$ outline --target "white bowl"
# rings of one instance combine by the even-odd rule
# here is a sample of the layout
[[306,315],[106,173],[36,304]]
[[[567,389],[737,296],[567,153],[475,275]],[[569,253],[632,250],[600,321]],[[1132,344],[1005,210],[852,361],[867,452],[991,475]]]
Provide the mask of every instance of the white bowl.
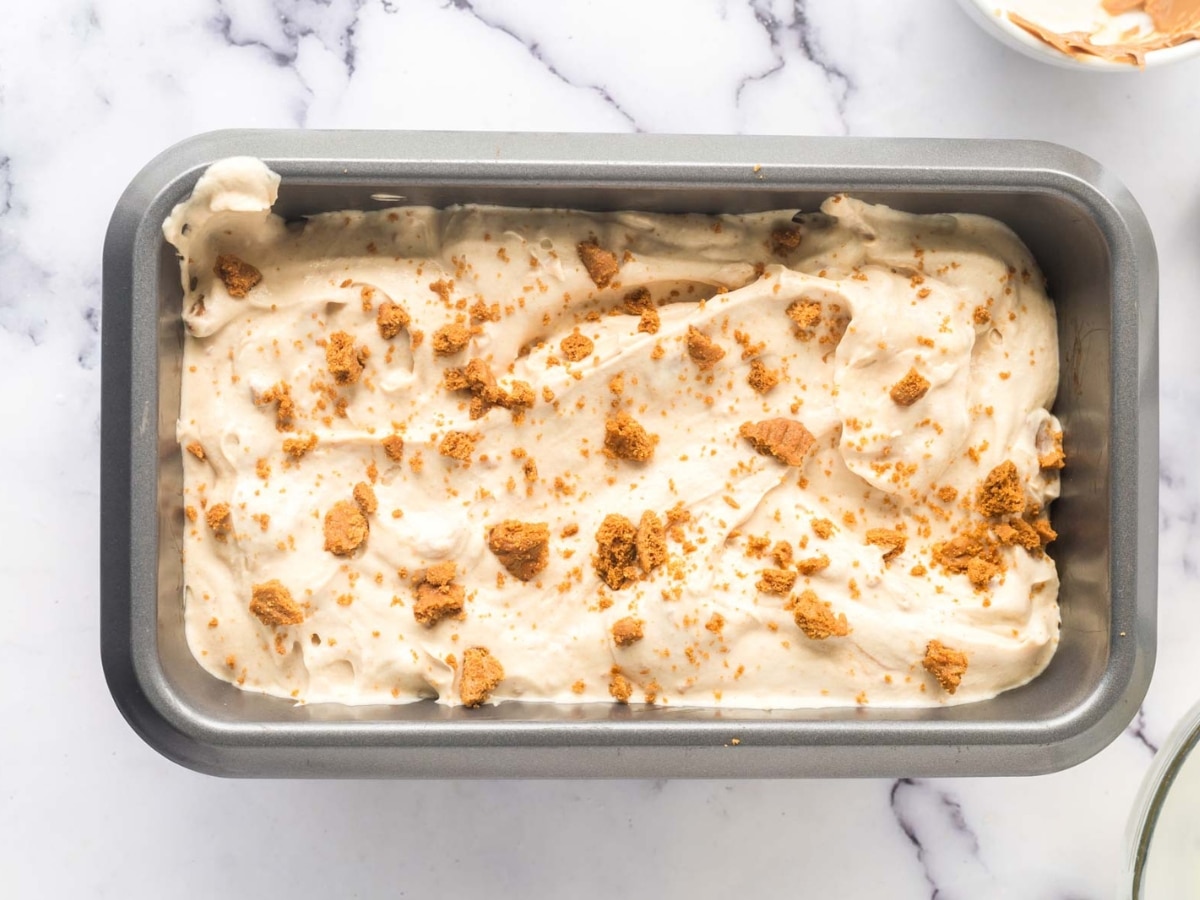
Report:
[[[1028,57],[1064,68],[1108,73],[1137,72],[1138,68],[1131,64],[1114,62],[1094,57],[1075,57],[1067,55],[1035,37],[1012,22],[1008,17],[1002,0],[959,0],[960,5],[972,20],[998,40]],[[1200,39],[1175,46],[1148,52],[1145,57],[1146,68],[1155,67],[1200,57]]]

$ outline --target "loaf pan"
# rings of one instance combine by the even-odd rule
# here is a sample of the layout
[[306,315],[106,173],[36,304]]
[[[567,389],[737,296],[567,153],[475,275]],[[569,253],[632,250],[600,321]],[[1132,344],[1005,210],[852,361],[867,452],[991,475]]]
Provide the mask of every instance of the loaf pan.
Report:
[[[101,596],[103,666],[113,698],[132,727],[155,749],[185,766],[223,776],[468,777],[768,777],[1035,774],[1067,768],[1098,752],[1129,723],[1148,686],[1155,654],[1158,402],[1156,253],[1146,219],[1127,190],[1095,161],[1060,146],[1031,142],[864,139],[453,133],[227,131],[201,135],[167,150],[137,175],[115,208],[104,247]],[[778,209],[813,210],[828,194],[840,191],[911,212],[977,212],[1006,222],[1028,244],[1048,277],[1060,329],[1061,377],[1055,411],[1064,425],[1069,462],[1053,512],[1061,587],[1062,641],[1048,669],[1030,684],[979,704],[914,710],[871,708],[773,711],[507,703],[474,710],[423,702],[394,706],[301,705],[241,690],[205,674],[184,641],[181,551],[184,524],[180,451],[175,439],[183,345],[178,263],[160,228],[174,204],[186,198],[207,164],[230,155],[258,156],[283,177],[276,211],[288,219],[343,208],[371,209],[401,203],[441,206],[460,203],[667,212],[738,213]]]

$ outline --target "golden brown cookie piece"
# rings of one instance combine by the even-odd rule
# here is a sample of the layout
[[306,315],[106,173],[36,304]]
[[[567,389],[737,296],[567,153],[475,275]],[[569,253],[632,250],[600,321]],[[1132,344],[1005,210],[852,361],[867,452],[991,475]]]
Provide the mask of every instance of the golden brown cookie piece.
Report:
[[594,239],[578,243],[577,252],[580,259],[594,284],[601,288],[608,286],[619,272],[617,257],[611,252],[600,247]]
[[830,538],[834,530],[834,525],[832,521],[826,518],[820,518],[811,520],[811,526],[814,532],[819,538],[824,539]]
[[484,703],[498,686],[505,676],[504,667],[485,647],[471,647],[464,651],[460,681],[460,698],[466,707],[477,707]]
[[528,582],[547,567],[549,559],[548,545],[549,537],[548,523],[540,522],[529,523],[516,520],[506,520],[490,528],[487,541],[489,548],[508,572],[521,581]]
[[1003,566],[999,543],[990,534],[987,525],[980,524],[946,541],[933,546],[932,561],[951,574],[966,574],[976,589],[984,589],[992,579],[1003,571]]
[[605,454],[611,458],[642,462],[649,460],[653,456],[654,448],[658,441],[658,436],[649,434],[644,427],[625,411],[621,411],[606,420],[603,446]]
[[468,465],[470,464],[475,443],[481,435],[458,431],[449,431],[439,445],[438,452],[442,455]]
[[914,368],[910,368],[901,380],[891,387],[889,394],[892,400],[898,405],[907,407],[917,402],[927,393],[931,386],[930,382],[925,378]]
[[770,369],[760,360],[754,360],[751,364],[747,382],[756,393],[766,394],[779,384],[781,377],[779,370],[775,369]]
[[416,585],[416,598],[413,608],[414,617],[417,622],[427,627],[431,627],[448,617],[460,617],[464,609],[465,591],[462,585],[455,583],[439,585],[424,581]]
[[796,567],[799,573],[804,576],[809,577],[822,571],[830,565],[830,560],[828,556],[821,554],[815,557],[801,559],[796,561]]
[[633,687],[630,681],[622,674],[614,669],[609,687],[610,694],[617,703],[627,704],[633,692]]
[[635,537],[636,556],[642,571],[647,575],[665,563],[667,559],[666,531],[662,521],[654,511],[646,510],[641,517]]
[[833,637],[844,637],[851,632],[844,612],[835,616],[829,603],[821,601],[813,591],[805,590],[791,601],[789,608],[797,625],[808,638],[814,640],[823,640]]
[[686,347],[688,355],[697,365],[701,371],[707,371],[713,368],[717,362],[725,356],[726,351],[717,344],[703,332],[689,324],[686,337]]
[[290,431],[293,427],[296,410],[295,402],[291,396],[290,385],[285,382],[280,382],[257,396],[255,403],[261,405],[276,404],[276,428],[280,431]]
[[382,439],[381,443],[387,457],[394,462],[401,462],[403,458],[404,446],[404,439],[398,435],[393,434]]
[[365,516],[375,513],[378,507],[377,499],[374,491],[370,484],[363,482],[358,482],[353,489],[353,497],[355,502],[361,511]]
[[456,323],[451,323],[437,329],[432,335],[432,346],[435,356],[450,356],[462,351],[469,343],[471,335],[470,331],[466,326]]
[[1064,468],[1066,463],[1066,456],[1063,446],[1063,432],[1059,431],[1048,432],[1044,442],[1039,438],[1039,452],[1043,443],[1048,444],[1046,452],[1039,454],[1039,468],[1049,470],[1060,470]]
[[613,640],[617,646],[627,647],[644,638],[643,621],[632,617],[625,617],[615,622],[612,627]]
[[206,510],[205,519],[216,540],[224,542],[232,532],[233,527],[230,507],[228,503],[221,502],[210,505]]
[[959,686],[968,666],[968,660],[965,653],[946,646],[936,639],[928,642],[922,665],[938,682],[947,693],[953,695]]
[[586,358],[594,352],[594,342],[581,333],[577,329],[561,340],[560,347],[564,357],[571,362],[578,362]]
[[257,268],[232,254],[223,254],[218,256],[213,270],[215,275],[221,280],[230,296],[237,299],[244,299],[253,288],[262,281],[262,274]]
[[597,543],[597,552],[593,558],[593,564],[598,576],[611,589],[618,590],[638,580],[642,572],[637,563],[638,557],[636,543],[637,530],[630,520],[619,514],[610,514],[605,517],[595,536]]
[[393,339],[399,335],[401,331],[410,324],[411,318],[406,309],[390,300],[382,302],[377,310],[376,323],[381,337],[387,340]]
[[364,368],[365,348],[355,348],[353,336],[344,331],[337,331],[328,336],[325,351],[327,367],[337,383],[343,385],[354,384],[359,380]]
[[784,418],[774,418],[755,423],[747,422],[741,425],[739,432],[760,454],[770,455],[789,466],[801,466],[808,452],[815,442],[815,438],[801,422]]
[[903,533],[895,529],[879,528],[868,529],[866,536],[866,543],[880,547],[884,550],[883,559],[885,563],[890,561],[904,550],[906,545],[906,538]]
[[269,627],[295,625],[304,622],[304,611],[294,600],[289,589],[275,578],[266,582],[252,585],[252,597],[248,609],[265,625]]
[[776,568],[761,569],[760,578],[756,584],[756,588],[762,592],[772,594],[786,594],[794,587],[797,577],[797,572]]
[[976,508],[982,515],[990,517],[1021,513],[1025,507],[1025,495],[1023,485],[1015,464],[1008,459],[990,471],[977,493]]
[[203,462],[206,458],[206,453],[202,445],[198,441],[194,441],[186,445],[186,451],[199,460]]
[[786,315],[800,330],[810,330],[820,323],[822,308],[821,302],[812,300],[800,299],[791,303],[786,310]]
[[369,524],[358,505],[349,501],[338,501],[326,514],[324,520],[324,550],[338,556],[349,556],[366,541],[369,531]]
[[315,433],[309,433],[307,436],[285,439],[282,446],[283,452],[293,460],[298,461],[310,452],[317,446],[319,439]]

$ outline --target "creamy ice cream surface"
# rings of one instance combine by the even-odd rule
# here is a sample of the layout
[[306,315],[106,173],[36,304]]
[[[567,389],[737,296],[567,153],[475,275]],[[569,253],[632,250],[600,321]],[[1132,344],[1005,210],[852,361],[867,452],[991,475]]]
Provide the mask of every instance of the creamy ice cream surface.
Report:
[[973,215],[914,216],[835,195],[818,212],[712,216],[467,207],[331,212],[288,224],[271,212],[280,179],[255,159],[215,163],[163,226],[182,256],[184,367],[178,432],[185,473],[184,567],[187,641],[203,668],[243,688],[310,703],[609,701],[752,708],[872,705],[911,707],[978,701],[1027,682],[1045,668],[1058,642],[1059,614],[1047,508],[1058,492],[1062,431],[1051,412],[1059,365],[1054,312],[1031,254],[1003,224]]

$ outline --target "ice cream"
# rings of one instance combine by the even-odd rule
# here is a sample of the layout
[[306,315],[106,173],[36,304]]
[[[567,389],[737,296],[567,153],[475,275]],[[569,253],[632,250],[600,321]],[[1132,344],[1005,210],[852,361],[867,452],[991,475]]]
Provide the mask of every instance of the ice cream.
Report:
[[1061,52],[1076,58],[1096,58],[1144,67],[1147,52],[1179,45],[1200,37],[1200,0],[1053,0],[1009,0],[998,13],[1005,12],[1013,23]]
[[857,705],[926,706],[978,701],[1031,680],[1048,664],[1058,642],[1057,578],[1047,517],[1063,463],[1061,427],[1049,411],[1059,378],[1056,323],[1040,272],[1022,242],[999,222],[972,215],[914,216],[835,195],[816,212],[713,216],[464,207],[331,212],[288,224],[271,212],[279,179],[256,159],[215,163],[163,226],[180,253],[186,338],[178,435],[184,462],[184,567],[187,641],[204,669],[241,687],[303,702],[400,703],[425,698],[467,706],[510,700],[784,708]]

